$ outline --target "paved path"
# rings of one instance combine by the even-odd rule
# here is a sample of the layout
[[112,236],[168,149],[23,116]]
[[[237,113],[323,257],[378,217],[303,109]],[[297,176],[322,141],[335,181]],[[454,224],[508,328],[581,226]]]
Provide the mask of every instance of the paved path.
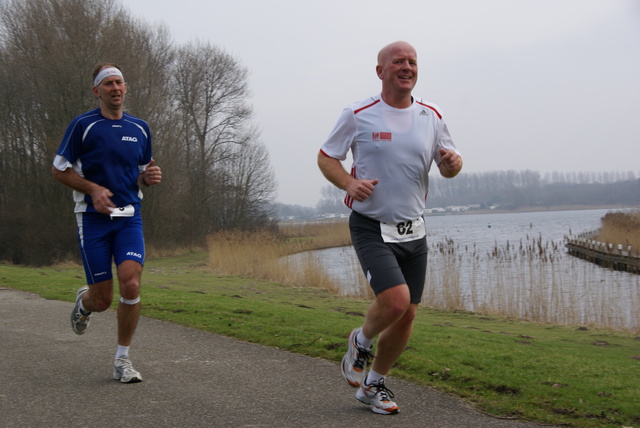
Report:
[[86,335],[79,336],[73,333],[69,324],[69,315],[73,305],[68,302],[44,300],[40,296],[0,287],[0,427],[267,427],[439,427],[530,427],[536,425],[486,416],[468,407],[457,398],[393,378],[387,382],[401,408],[398,415],[376,415],[354,398],[355,391],[344,382],[336,363],[249,343],[148,318],[141,318],[131,354],[134,365],[143,375],[144,383],[122,384],[111,379],[116,323],[114,311],[94,315]]

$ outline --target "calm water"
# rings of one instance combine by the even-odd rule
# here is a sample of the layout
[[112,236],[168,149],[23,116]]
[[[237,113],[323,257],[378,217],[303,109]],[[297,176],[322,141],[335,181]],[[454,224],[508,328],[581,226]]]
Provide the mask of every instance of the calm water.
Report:
[[[434,216],[426,216],[430,253],[423,304],[432,307],[466,310],[512,316],[546,322],[576,325],[595,325],[640,331],[640,276],[608,270],[568,255],[564,246],[564,237],[600,228],[600,219],[610,210],[585,210],[580,211]],[[345,247],[317,251],[310,254],[338,286],[342,294],[357,297],[367,296],[368,288],[352,247]],[[308,254],[292,256],[302,260]]]

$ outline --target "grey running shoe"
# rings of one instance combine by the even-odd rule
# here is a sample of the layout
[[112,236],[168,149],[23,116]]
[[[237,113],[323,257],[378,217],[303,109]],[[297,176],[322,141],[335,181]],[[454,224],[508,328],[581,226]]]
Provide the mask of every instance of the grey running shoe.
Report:
[[377,383],[369,384],[363,384],[358,390],[356,394],[356,398],[363,403],[369,405],[373,412],[379,414],[395,414],[399,412],[397,404],[390,399],[394,397],[394,394],[384,385],[384,379],[380,379]]
[[118,380],[122,383],[134,383],[141,382],[143,379],[139,372],[134,369],[131,362],[128,357],[121,357],[116,360],[114,364],[113,379]]
[[89,287],[85,285],[86,286],[81,287],[77,292],[75,304],[70,317],[72,329],[77,334],[84,334],[89,324],[90,320],[90,313],[86,315],[80,311],[80,304],[82,297],[89,289]]
[[366,373],[366,369],[369,359],[373,357],[371,350],[358,346],[356,339],[357,335],[361,328],[356,328],[351,331],[348,341],[348,349],[342,360],[341,369],[344,378],[352,387],[359,387],[365,378]]

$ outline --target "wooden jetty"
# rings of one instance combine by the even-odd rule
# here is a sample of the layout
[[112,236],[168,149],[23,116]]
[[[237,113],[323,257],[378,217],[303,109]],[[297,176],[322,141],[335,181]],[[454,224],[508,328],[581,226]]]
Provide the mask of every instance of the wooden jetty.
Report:
[[573,235],[566,238],[567,242],[565,246],[568,250],[569,254],[607,268],[638,274],[640,274],[640,255],[629,246],[625,248],[620,244],[616,245],[595,240],[599,230],[585,232],[578,235]]

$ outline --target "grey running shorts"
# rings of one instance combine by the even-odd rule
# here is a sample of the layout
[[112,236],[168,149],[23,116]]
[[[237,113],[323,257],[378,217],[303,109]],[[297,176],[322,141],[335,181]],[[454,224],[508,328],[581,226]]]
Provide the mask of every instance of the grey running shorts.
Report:
[[381,237],[380,222],[353,211],[349,219],[349,224],[352,242],[362,268],[375,295],[385,290],[401,284],[407,284],[410,291],[410,303],[420,303],[424,288],[427,264],[427,246],[426,237],[421,239],[402,243],[385,243]]

